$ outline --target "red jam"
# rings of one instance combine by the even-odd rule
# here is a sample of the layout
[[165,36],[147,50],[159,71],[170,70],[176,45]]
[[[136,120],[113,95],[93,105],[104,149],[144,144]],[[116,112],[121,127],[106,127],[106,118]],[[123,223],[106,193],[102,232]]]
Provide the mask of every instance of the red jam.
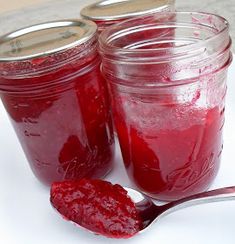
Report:
[[111,183],[99,180],[91,180],[83,179],[79,181],[69,181],[53,183],[51,189],[51,196],[50,200],[54,208],[67,219],[74,222],[83,227],[95,233],[112,238],[130,238],[141,230],[141,221],[135,206],[131,199],[128,196],[126,191],[119,185],[112,185]]
[[[70,74],[81,68],[78,60],[76,63],[66,65],[52,74],[37,77],[21,79],[21,84],[42,84],[49,80],[54,81],[57,79],[62,79],[60,84],[48,90],[48,94],[43,90],[34,95],[24,94],[17,95],[2,93],[2,100],[9,115],[33,171],[38,178],[48,186],[51,182],[66,179],[79,179],[85,177],[102,177],[110,170],[113,158],[114,142],[111,127],[111,119],[106,87],[99,70],[99,59],[96,58],[97,65],[93,70],[79,77],[72,78],[69,82],[69,86],[65,84]],[[4,80],[4,82],[14,84],[17,80]]]
[[229,35],[227,21],[219,16],[204,13],[178,12],[171,13],[167,12],[143,16],[129,20],[111,27],[100,35],[100,52],[102,56],[102,72],[108,83],[112,94],[112,105],[114,112],[114,123],[116,128],[125,165],[130,178],[137,187],[146,194],[156,199],[170,201],[185,197],[208,189],[217,174],[219,168],[222,150],[222,130],[224,122],[224,103],[226,92],[226,83],[227,69],[231,62],[231,39]]
[[141,112],[145,114],[145,122],[141,117],[137,115],[141,110],[141,103],[132,101],[127,102],[123,96],[120,101],[126,105],[123,107],[132,106],[132,111],[136,111],[135,115],[138,119],[134,122],[130,120],[122,120],[126,116],[119,106],[114,110],[117,111],[115,115],[116,125],[125,164],[129,175],[140,190],[155,198],[163,200],[172,200],[193,194],[205,190],[215,177],[218,171],[222,149],[222,129],[224,121],[224,110],[220,111],[218,107],[206,110],[198,109],[194,109],[189,105],[180,105],[164,107],[155,106],[159,110],[157,118],[158,122],[154,124],[151,115],[151,108]]
[[[89,50],[88,54],[73,58],[74,50],[67,53],[42,57],[30,60],[5,63],[0,63],[0,83],[1,97],[28,160],[33,171],[37,178],[45,184],[49,185],[53,182],[68,179],[80,179],[84,177],[91,177],[98,178],[103,177],[111,170],[114,156],[114,143],[111,114],[106,84],[100,73],[100,58],[96,52],[96,39],[92,46],[82,47],[82,50],[86,49]],[[66,59],[66,63],[57,65],[61,59]],[[21,70],[28,73],[21,75]],[[50,67],[50,70],[43,71],[46,68]]]

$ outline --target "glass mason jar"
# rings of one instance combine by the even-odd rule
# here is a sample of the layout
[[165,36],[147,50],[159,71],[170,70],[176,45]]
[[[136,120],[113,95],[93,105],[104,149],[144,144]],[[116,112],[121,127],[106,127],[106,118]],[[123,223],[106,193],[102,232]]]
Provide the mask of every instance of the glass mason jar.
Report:
[[65,20],[41,24],[29,27],[4,36],[0,40],[0,96],[20,141],[26,156],[34,173],[40,181],[47,185],[53,182],[68,179],[79,179],[85,177],[104,177],[111,169],[114,155],[114,142],[110,109],[106,84],[100,73],[100,57],[97,51],[97,27],[93,22],[85,20]]
[[227,71],[232,59],[230,48],[231,44],[227,21],[223,18],[214,14],[187,12],[159,13],[129,20],[114,26],[103,32],[100,37],[100,51],[102,55],[102,71],[109,84],[109,88],[112,95],[112,104],[115,124],[125,165],[130,178],[139,189],[151,197],[161,200],[173,200],[206,190],[210,185],[217,174],[219,167],[223,145],[222,140],[222,130],[224,123],[224,103],[226,92],[226,81]]
[[144,0],[146,1],[140,0],[103,0],[96,3],[89,5],[85,7],[81,10],[80,14],[83,18],[88,19],[93,21],[97,24],[99,33],[100,33],[108,27],[112,25],[128,19],[146,14],[161,12],[171,11],[175,11],[175,0]]

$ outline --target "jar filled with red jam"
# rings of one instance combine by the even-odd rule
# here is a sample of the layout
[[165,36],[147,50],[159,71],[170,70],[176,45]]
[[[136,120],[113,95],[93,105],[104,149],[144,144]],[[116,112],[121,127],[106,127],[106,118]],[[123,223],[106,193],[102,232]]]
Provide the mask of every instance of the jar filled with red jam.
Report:
[[109,84],[109,88],[112,95],[112,105],[114,113],[114,119],[124,161],[129,177],[138,188],[149,196],[161,200],[173,200],[206,190],[210,185],[216,176],[219,168],[223,146],[222,135],[224,120],[227,70],[232,60],[231,47],[227,21],[220,16],[204,13],[160,13],[133,19],[116,25],[103,32],[100,37],[100,51],[102,55],[102,71]]
[[84,177],[99,178],[104,176],[111,170],[114,156],[114,142],[109,101],[106,84],[100,73],[100,57],[97,51],[97,26],[93,22],[86,20],[65,20],[40,24],[16,31],[0,38],[0,96],[21,144],[33,172],[40,181],[48,186],[51,182],[69,179],[79,179]]
[[102,0],[83,8],[80,13],[83,18],[88,19],[93,21],[97,24],[99,33],[100,33],[108,27],[112,25],[128,19],[146,14],[161,12],[174,11],[175,9],[175,0],[111,0],[113,1],[107,0]]

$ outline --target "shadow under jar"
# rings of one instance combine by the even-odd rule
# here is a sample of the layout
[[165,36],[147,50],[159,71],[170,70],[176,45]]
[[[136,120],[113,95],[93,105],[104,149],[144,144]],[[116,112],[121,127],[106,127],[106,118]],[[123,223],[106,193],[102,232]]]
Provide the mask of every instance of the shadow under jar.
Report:
[[100,73],[100,58],[97,51],[97,27],[93,22],[84,20],[65,20],[40,24],[23,29],[7,35],[0,38],[0,93],[2,101],[9,116],[33,172],[42,183],[49,185],[54,181],[60,181],[66,179],[79,179],[85,177],[99,178],[104,176],[111,170],[114,156],[114,143],[108,94],[106,85]]
[[83,18],[94,21],[97,24],[99,33],[100,33],[108,27],[112,25],[131,18],[140,16],[146,14],[162,12],[173,11],[175,10],[175,0],[111,0],[113,1],[107,0],[103,0],[87,6],[82,9],[80,13]]
[[102,71],[109,84],[109,88],[112,95],[112,104],[115,124],[125,165],[130,178],[141,191],[154,198],[161,200],[173,200],[197,193],[208,188],[217,174],[220,164],[222,148],[222,131],[224,123],[224,106],[226,91],[226,81],[227,71],[232,59],[230,48],[231,44],[227,21],[220,16],[204,13],[179,12],[177,13],[160,13],[133,19],[114,26],[103,32],[100,37],[100,52],[102,56]]

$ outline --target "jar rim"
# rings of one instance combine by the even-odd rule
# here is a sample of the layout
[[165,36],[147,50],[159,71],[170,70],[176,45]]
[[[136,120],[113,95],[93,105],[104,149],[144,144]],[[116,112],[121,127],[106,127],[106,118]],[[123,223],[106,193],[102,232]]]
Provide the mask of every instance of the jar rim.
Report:
[[226,19],[215,14],[200,12],[166,12],[138,17],[115,25],[107,29],[100,35],[99,42],[99,50],[102,57],[103,75],[111,79],[115,79],[117,83],[123,82],[128,86],[149,86],[164,87],[179,84],[191,83],[196,81],[200,81],[200,78],[214,74],[228,67],[232,60],[231,55],[231,39],[229,35],[229,24]]
[[[83,62],[85,62],[87,55],[96,56],[98,43],[97,42],[98,34],[97,25],[93,22],[88,20],[74,19],[63,19],[65,20],[60,20],[42,23],[21,29],[10,33],[0,38],[0,77],[20,77],[40,75],[60,68],[69,62],[72,62],[79,59]],[[3,57],[5,56],[9,54],[9,57]]]
[[[147,57],[150,62],[151,56],[154,60],[156,58],[156,54],[163,51],[167,51],[170,47],[152,48],[144,49],[140,48],[136,49],[116,46],[112,43],[119,38],[131,33],[132,32],[137,32],[142,28],[147,28],[147,25],[142,24],[138,25],[135,24],[139,21],[141,24],[144,19],[155,17],[158,19],[165,17],[174,16],[202,16],[209,19],[213,17],[223,23],[223,28],[219,29],[215,26],[209,26],[208,24],[198,23],[192,23],[191,25],[188,23],[183,23],[187,29],[196,24],[202,27],[211,28],[213,27],[218,32],[208,38],[189,45],[177,46],[174,47],[174,58],[178,58],[182,59],[183,57],[187,58],[190,51],[194,51],[197,50],[196,55],[198,54],[198,50],[206,44],[217,39],[229,30],[229,24],[227,20],[223,17],[216,14],[203,12],[165,12],[154,14],[145,15],[140,17],[130,19],[114,25],[108,28],[102,32],[99,38],[99,49],[102,54],[111,53],[115,56],[124,57],[127,55],[140,55],[139,59],[137,60],[135,56],[132,61],[135,63],[138,62],[146,61],[146,56],[141,59],[141,55],[146,54],[151,54]],[[177,27],[177,22],[171,21],[170,22],[160,23],[155,24],[155,28],[161,29],[166,28],[173,28]],[[172,25],[176,23],[175,27]],[[190,55],[194,55],[192,52]]]
[[[102,0],[95,3],[89,5],[85,7],[81,10],[80,14],[83,18],[95,21],[106,21],[123,20],[134,17],[140,16],[144,14],[149,14],[157,12],[173,10],[175,4],[175,0],[158,0],[146,1],[140,0],[143,6],[139,9],[138,3],[134,0],[111,0],[113,1],[107,0]],[[122,6],[122,8],[119,7]]]

